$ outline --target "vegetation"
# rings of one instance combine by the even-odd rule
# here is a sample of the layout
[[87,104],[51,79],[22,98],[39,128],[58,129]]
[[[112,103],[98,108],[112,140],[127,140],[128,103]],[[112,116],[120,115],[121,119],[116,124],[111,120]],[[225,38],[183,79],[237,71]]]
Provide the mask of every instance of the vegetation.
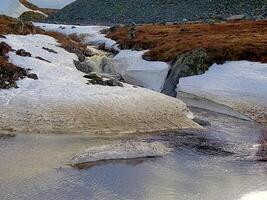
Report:
[[122,49],[150,49],[144,56],[145,59],[165,61],[169,62],[175,60],[177,56],[196,48],[204,48],[211,54],[215,61],[220,63],[226,60],[247,60],[263,62],[267,62],[267,20],[255,21],[243,20],[245,21],[234,21],[222,23],[206,24],[201,23],[197,24],[187,23],[189,24],[165,25],[143,25],[132,27],[120,27],[113,29],[108,35],[108,37],[117,41]]

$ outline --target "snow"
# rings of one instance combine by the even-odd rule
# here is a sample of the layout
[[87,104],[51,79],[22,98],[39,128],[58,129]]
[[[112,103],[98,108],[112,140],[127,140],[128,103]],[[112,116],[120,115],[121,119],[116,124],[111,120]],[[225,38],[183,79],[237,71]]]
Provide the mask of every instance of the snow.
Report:
[[[142,55],[146,52],[144,51],[119,50],[121,51],[113,60],[116,67],[117,72],[121,74],[125,81],[131,84],[138,85],[150,89],[157,91],[161,91],[169,69],[169,65],[164,62],[157,62],[147,61],[142,59]],[[105,43],[106,47],[118,49],[115,41],[105,37],[105,34],[101,34],[100,31],[110,27],[104,26],[75,26],[75,28],[71,25],[53,24],[35,23],[35,25],[40,27],[45,30],[51,31],[55,31],[60,32],[67,35],[74,34],[82,35],[85,43],[94,45],[101,44]]]
[[68,35],[75,34],[82,35],[84,38],[84,42],[87,44],[97,45],[104,44],[108,48],[112,48],[112,47],[116,49],[116,42],[110,39],[105,37],[105,34],[101,34],[100,32],[101,30],[109,28],[108,26],[83,26],[56,24],[38,23],[34,23],[34,25],[39,27],[47,31],[54,31],[62,33]]
[[126,82],[137,85],[154,90],[160,92],[162,88],[164,83],[169,69],[169,65],[167,63],[163,62],[155,61],[155,62],[143,60],[142,55],[146,52],[144,51],[121,50],[119,54],[114,57],[114,61],[116,66],[117,66],[117,72],[121,74],[125,80]]
[[245,114],[254,119],[261,121],[266,120],[267,108],[267,64],[245,61],[235,61],[231,62],[227,62],[222,65],[213,64],[205,74],[183,78],[180,81],[177,87],[178,92],[183,92],[206,98],[215,102],[229,106],[240,112]]
[[252,192],[243,196],[243,197],[239,199],[241,200],[266,200],[267,198],[267,191],[260,191],[258,192]]
[[0,14],[2,15],[6,15],[12,17],[17,18],[23,13],[27,11],[31,11],[31,10],[27,8],[17,0],[1,0],[0,3]]
[[148,143],[148,142],[126,141],[119,141],[119,142],[112,144],[91,147],[80,153],[74,156],[72,160],[71,159],[71,164],[74,165],[91,162],[103,161],[110,160],[133,159],[138,158],[157,157],[167,155],[170,151],[170,149],[163,144],[159,142],[154,142]]
[[[188,128],[201,128],[190,119],[191,114],[184,103],[179,100],[142,88],[136,88],[125,83],[123,88],[119,87],[108,87],[97,85],[90,85],[84,84],[88,81],[83,77],[84,73],[77,71],[72,60],[77,59],[76,55],[68,52],[61,48],[55,39],[44,35],[6,35],[6,39],[1,38],[0,41],[4,41],[10,45],[13,49],[17,50],[22,48],[31,53],[33,57],[21,57],[12,52],[8,54],[10,61],[16,65],[25,68],[30,68],[32,73],[38,74],[39,79],[35,80],[26,78],[18,82],[19,89],[0,90],[0,127],[7,130],[11,128],[18,132],[49,133],[122,133],[147,132]],[[53,49],[57,54],[46,51],[42,47]],[[38,55],[52,63],[36,59]]]

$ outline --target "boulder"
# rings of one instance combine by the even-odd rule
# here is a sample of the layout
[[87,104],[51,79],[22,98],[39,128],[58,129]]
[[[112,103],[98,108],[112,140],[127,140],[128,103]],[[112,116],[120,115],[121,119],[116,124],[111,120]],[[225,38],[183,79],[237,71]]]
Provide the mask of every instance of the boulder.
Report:
[[27,52],[23,49],[20,49],[16,51],[16,54],[21,56],[24,57],[31,57],[31,53]]
[[162,92],[163,93],[170,96],[176,97],[177,93],[176,91],[176,87],[179,82],[179,78],[183,77],[202,74],[213,64],[211,56],[208,54],[207,50],[206,50],[202,48],[198,48],[200,49],[195,49],[193,50],[178,56],[174,64],[172,65],[166,80],[163,87]]

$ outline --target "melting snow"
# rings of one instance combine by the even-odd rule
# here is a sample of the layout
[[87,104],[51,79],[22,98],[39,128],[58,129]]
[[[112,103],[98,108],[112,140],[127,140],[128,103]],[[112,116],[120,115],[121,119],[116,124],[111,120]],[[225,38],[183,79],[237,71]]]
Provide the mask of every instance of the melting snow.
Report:
[[154,142],[150,143],[144,142],[126,141],[122,141],[117,143],[112,144],[93,147],[91,147],[87,149],[79,154],[78,154],[71,160],[71,164],[74,165],[90,162],[109,160],[132,159],[137,158],[156,157],[163,156],[170,152],[170,149],[161,143],[159,142]]
[[252,118],[262,120],[266,120],[267,108],[267,64],[245,61],[234,61],[232,62],[226,62],[225,64],[221,65],[214,64],[205,74],[183,78],[180,81],[177,87],[178,92],[185,92],[209,99],[218,103],[224,104],[246,114]]
[[[8,55],[11,62],[20,67],[32,69],[31,73],[36,73],[40,79],[36,80],[26,78],[18,82],[19,89],[1,90],[0,95],[0,122],[1,128],[7,129],[11,127],[18,131],[35,132],[89,133],[120,133],[147,132],[163,130],[169,130],[181,128],[199,128],[199,126],[191,121],[187,116],[190,116],[190,112],[184,103],[179,100],[142,88],[134,88],[133,86],[125,84],[123,88],[119,87],[108,87],[97,85],[86,85],[87,80],[83,76],[84,74],[78,71],[73,64],[73,60],[78,58],[76,55],[68,52],[61,48],[54,38],[43,35],[6,35],[7,39],[1,38],[0,41],[4,41],[10,45],[13,49],[17,50],[22,48],[31,53],[33,57],[21,57],[12,52]],[[46,51],[42,47],[53,49],[57,54]],[[51,63],[33,58],[39,56],[51,62]]]

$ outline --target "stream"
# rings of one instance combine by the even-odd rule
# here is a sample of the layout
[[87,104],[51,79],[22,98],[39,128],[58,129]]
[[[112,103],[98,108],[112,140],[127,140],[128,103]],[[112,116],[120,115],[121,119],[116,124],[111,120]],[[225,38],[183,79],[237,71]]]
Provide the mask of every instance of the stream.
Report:
[[[210,199],[215,200],[251,199],[256,200],[265,198],[267,189],[267,162],[259,162],[260,158],[256,155],[260,145],[260,139],[264,133],[263,127],[256,123],[201,109],[191,108],[195,115],[208,121],[211,125],[200,131],[193,131],[151,134],[147,135],[60,135],[18,134],[13,138],[0,139],[0,155],[1,159],[0,170],[0,200],[17,200],[40,199],[52,200],[63,199],[67,200],[80,199],[92,199],[97,200],[114,199],[120,200],[128,199],[139,200],[148,199],[155,200],[159,199],[178,200]],[[77,153],[88,147],[97,146],[127,140],[138,140],[148,142],[160,142],[173,149],[168,155],[162,157],[112,161],[103,161],[96,163],[85,163],[74,168],[68,165],[68,161]],[[265,195],[263,198],[258,198],[259,195]]]

